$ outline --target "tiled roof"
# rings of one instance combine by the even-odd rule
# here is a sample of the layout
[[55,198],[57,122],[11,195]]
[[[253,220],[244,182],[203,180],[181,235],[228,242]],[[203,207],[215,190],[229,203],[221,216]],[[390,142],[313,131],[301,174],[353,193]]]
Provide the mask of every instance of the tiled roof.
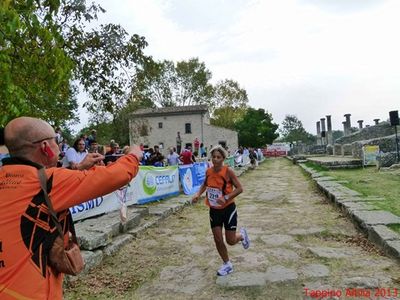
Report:
[[151,108],[139,109],[131,114],[134,116],[139,117],[143,116],[165,115],[186,114],[201,113],[208,112],[208,108],[207,105],[196,105],[192,106],[179,106],[171,107]]

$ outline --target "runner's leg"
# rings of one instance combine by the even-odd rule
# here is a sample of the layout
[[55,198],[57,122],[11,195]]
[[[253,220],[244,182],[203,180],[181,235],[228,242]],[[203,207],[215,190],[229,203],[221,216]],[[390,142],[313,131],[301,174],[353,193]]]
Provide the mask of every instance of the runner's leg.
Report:
[[223,239],[222,231],[222,227],[218,226],[217,227],[213,227],[212,230],[214,237],[215,244],[218,252],[224,262],[225,263],[229,261],[229,258],[226,246]]

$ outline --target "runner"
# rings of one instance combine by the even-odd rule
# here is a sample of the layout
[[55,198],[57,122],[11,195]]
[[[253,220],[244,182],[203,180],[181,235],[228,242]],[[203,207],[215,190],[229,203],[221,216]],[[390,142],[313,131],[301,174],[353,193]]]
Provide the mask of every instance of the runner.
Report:
[[251,245],[245,228],[241,228],[239,233],[236,232],[237,224],[237,211],[234,198],[243,191],[242,187],[237,177],[232,170],[228,166],[222,165],[227,155],[227,151],[219,145],[210,150],[213,166],[206,170],[206,180],[192,199],[192,203],[196,203],[203,192],[207,190],[206,205],[210,207],[210,222],[213,235],[217,250],[223,261],[223,265],[217,271],[217,276],[224,276],[233,272],[233,266],[229,259],[227,248],[224,242],[222,231],[224,225],[226,242],[230,245],[236,245],[240,240],[245,250]]

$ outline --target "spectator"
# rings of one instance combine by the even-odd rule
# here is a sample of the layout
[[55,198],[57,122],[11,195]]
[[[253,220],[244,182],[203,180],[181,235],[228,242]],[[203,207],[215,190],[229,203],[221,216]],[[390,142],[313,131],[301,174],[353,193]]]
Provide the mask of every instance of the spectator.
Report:
[[73,147],[71,147],[67,150],[63,159],[63,163],[62,166],[63,168],[67,168],[75,170],[78,169],[78,164],[86,157],[87,153],[83,139],[78,139],[74,142]]
[[110,144],[111,150],[107,152],[106,152],[105,156],[104,163],[106,166],[117,160],[121,155],[120,149],[119,148],[119,144],[114,142],[115,143]]
[[96,140],[92,140],[90,145],[89,152],[90,153],[98,153],[98,148],[99,146]]
[[63,141],[62,132],[60,128],[61,127],[57,127],[56,132],[56,141],[58,145]]
[[180,161],[179,159],[179,155],[176,153],[174,148],[172,146],[169,150],[169,153],[167,157],[167,162],[169,166],[171,166],[178,165]]
[[199,152],[199,150],[200,142],[197,137],[196,137],[194,141],[194,152],[200,153]]
[[95,129],[93,129],[92,128],[91,133],[88,137],[88,143],[89,147],[90,147],[92,143],[96,141],[97,137],[97,133]]
[[205,148],[203,143],[201,143],[200,146],[200,156],[201,158],[206,157],[207,157],[207,153],[206,148]]
[[180,156],[180,160],[182,163],[183,164],[192,164],[194,162],[192,157],[192,153],[190,149],[190,147],[186,148],[188,149],[183,150]]
[[154,151],[150,157],[151,164],[154,166],[158,167],[162,167],[164,165],[163,160],[164,160],[164,156],[159,152],[159,146],[155,145],[154,147]]
[[88,150],[89,150],[89,140],[87,134],[83,134],[79,137],[84,141],[85,145],[85,149]]
[[[47,190],[51,200],[54,210],[65,229],[65,241],[67,241],[71,228],[69,208],[89,200],[109,193],[127,184],[138,173],[138,164],[141,157],[141,153],[138,147],[133,147],[130,154],[111,166],[107,167],[95,167],[85,172],[68,170],[54,167],[57,162],[59,151],[55,138],[55,132],[51,126],[42,120],[34,118],[22,117],[10,121],[5,128],[5,143],[10,152],[10,158],[4,159],[3,166],[0,170],[0,178],[5,178],[11,174],[15,180],[3,180],[2,192],[0,194],[0,210],[2,214],[0,221],[0,233],[2,248],[1,259],[4,263],[0,270],[0,299],[62,299],[63,274],[59,274],[49,265],[48,254],[54,240],[59,234],[48,213],[47,205],[40,187],[38,176],[38,169],[46,168],[45,172],[48,179]],[[90,153],[80,164],[80,168],[88,169],[104,158],[96,153]]]
[[153,148],[149,148],[147,152],[145,152],[144,157],[145,165],[152,165],[151,160],[152,159],[150,159],[154,152]]
[[65,156],[66,152],[69,148],[68,142],[67,139],[63,139],[63,140],[60,145],[59,147],[60,149],[60,156],[63,157]]

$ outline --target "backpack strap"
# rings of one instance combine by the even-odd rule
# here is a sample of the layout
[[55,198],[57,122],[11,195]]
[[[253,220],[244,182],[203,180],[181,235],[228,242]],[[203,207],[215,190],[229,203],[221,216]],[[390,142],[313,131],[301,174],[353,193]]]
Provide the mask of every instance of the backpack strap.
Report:
[[[39,179],[42,191],[43,191],[45,200],[48,207],[49,213],[52,220],[56,227],[61,238],[64,238],[63,230],[57,216],[56,212],[54,211],[52,203],[47,191],[47,176],[43,167],[38,170]],[[76,234],[71,214],[68,210],[67,215],[67,217],[66,222],[68,219],[69,227],[69,231],[70,231],[72,235],[72,239],[76,244],[77,242]]]

